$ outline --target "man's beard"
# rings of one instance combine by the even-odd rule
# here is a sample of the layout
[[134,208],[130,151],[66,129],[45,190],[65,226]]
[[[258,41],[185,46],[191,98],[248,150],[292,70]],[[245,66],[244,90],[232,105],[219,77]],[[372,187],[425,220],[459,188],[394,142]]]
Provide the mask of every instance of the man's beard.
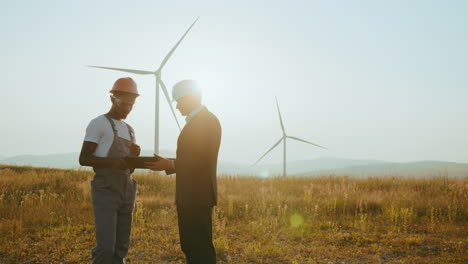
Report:
[[123,120],[125,120],[129,114],[130,113],[120,113],[120,118]]

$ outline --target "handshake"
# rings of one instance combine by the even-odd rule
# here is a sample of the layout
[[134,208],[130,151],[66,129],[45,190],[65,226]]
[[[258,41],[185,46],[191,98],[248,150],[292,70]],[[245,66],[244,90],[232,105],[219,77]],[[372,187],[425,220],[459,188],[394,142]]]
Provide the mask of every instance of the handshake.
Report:
[[112,162],[112,166],[121,169],[133,168],[150,169],[154,171],[170,170],[174,168],[173,163],[175,159],[170,159],[159,156],[155,154],[152,158],[151,156],[140,157],[141,148],[136,144],[132,143],[130,147],[130,156],[123,158],[115,158]]

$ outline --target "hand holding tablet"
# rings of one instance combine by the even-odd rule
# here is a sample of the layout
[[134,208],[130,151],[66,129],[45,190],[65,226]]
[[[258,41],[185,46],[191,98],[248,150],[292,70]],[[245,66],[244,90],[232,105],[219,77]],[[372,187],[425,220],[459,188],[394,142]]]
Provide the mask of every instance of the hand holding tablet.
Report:
[[143,156],[141,157],[126,157],[125,160],[128,166],[134,168],[148,169],[149,168],[146,164],[145,166],[145,162],[155,162],[159,161],[159,157],[157,156],[152,156],[154,157],[148,156]]

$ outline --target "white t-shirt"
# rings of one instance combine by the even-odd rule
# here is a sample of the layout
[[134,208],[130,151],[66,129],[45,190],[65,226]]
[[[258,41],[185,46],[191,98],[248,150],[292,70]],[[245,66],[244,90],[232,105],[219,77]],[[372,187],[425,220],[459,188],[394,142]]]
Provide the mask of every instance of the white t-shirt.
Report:
[[[107,157],[114,138],[114,133],[110,122],[104,115],[100,115],[91,121],[86,129],[86,133],[84,141],[87,141],[97,143],[97,147],[94,154],[97,157]],[[131,139],[127,125],[124,121],[112,119],[114,121],[118,136],[122,138],[126,139],[130,141]],[[135,135],[133,139],[133,143],[135,143]]]

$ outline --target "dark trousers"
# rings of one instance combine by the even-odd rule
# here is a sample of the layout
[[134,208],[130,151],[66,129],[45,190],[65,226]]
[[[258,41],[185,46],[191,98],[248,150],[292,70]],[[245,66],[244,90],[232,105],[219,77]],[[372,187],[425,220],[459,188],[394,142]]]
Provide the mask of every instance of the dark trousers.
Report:
[[122,195],[118,192],[102,187],[100,182],[92,182],[92,194],[93,208],[95,219],[95,228],[97,245],[92,250],[92,262],[95,264],[123,264],[129,248],[132,218],[132,214],[134,206],[136,183],[128,189],[126,193]]
[[177,205],[178,221],[179,232],[181,248],[185,255],[187,264],[212,264],[216,263],[216,255],[212,240],[212,212],[213,206],[185,206]]

